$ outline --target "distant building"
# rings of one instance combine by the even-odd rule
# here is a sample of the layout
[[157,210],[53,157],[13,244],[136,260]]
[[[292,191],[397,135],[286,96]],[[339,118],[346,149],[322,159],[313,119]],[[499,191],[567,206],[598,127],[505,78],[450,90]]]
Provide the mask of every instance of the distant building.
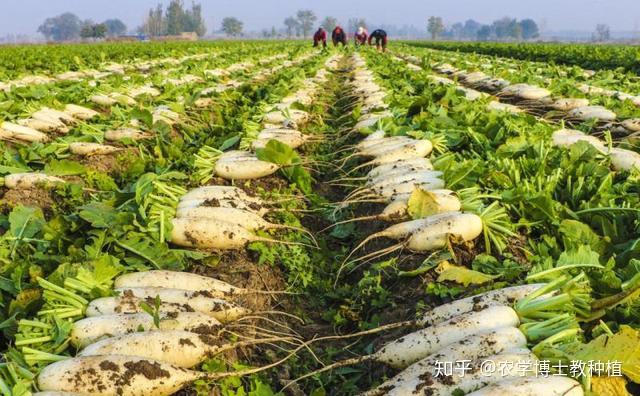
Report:
[[179,35],[175,35],[159,36],[151,37],[152,42],[153,41],[197,41],[198,37],[197,33],[193,32],[183,32]]
[[130,42],[145,41],[149,41],[149,40],[146,35],[142,34],[138,35],[125,35],[114,37],[110,37],[106,38],[106,41],[111,42]]

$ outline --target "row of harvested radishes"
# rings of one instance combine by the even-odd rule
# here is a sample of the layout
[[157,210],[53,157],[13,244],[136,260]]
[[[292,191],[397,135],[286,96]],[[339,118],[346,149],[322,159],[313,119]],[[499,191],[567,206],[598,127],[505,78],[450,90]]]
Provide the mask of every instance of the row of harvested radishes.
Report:
[[[68,104],[63,111],[48,108],[44,108],[32,114],[31,118],[17,121],[17,123],[3,122],[0,126],[0,140],[19,141],[24,143],[45,142],[51,140],[47,132],[62,133],[67,133],[69,129],[81,121],[88,121],[101,115],[97,111],[76,105]],[[4,178],[4,186],[11,189],[27,189],[42,183],[64,183],[63,179],[36,172],[8,174]],[[108,155],[122,151],[121,147],[91,142],[73,142],[68,144],[68,149],[71,154],[83,156]],[[107,131],[103,134],[106,140],[117,141],[128,139],[136,141],[150,138],[154,134],[132,127],[127,127]],[[171,125],[176,123],[182,118],[179,114],[163,106],[158,106],[153,113],[153,123],[161,121]],[[280,70],[283,66],[276,66],[258,74],[255,78],[263,78]],[[314,54],[307,54],[289,63],[291,65],[297,65]],[[226,83],[216,85],[224,90],[230,86]],[[274,55],[272,59],[279,59],[281,55]],[[237,63],[228,67],[235,70]],[[140,124],[132,120],[132,126]]]
[[[234,342],[243,327],[233,328],[233,322],[254,312],[236,302],[239,297],[254,293],[269,293],[238,288],[218,280],[193,274],[165,271],[150,271],[128,274],[118,278],[114,285],[117,296],[100,298],[90,302],[84,311],[87,317],[74,323],[70,336],[71,342],[81,350],[77,357],[52,364],[43,369],[38,378],[38,385],[44,395],[59,395],[69,391],[73,394],[130,395],[169,395],[197,379],[219,379],[221,375],[187,370],[213,356],[238,347],[260,343],[295,342],[293,337],[264,334],[259,338],[242,337]],[[276,210],[257,197],[250,196],[241,189],[233,186],[207,186],[191,191],[183,196],[176,211],[177,217],[173,222],[173,243],[205,249],[241,249],[248,241],[271,240],[257,237],[252,231],[271,228],[294,228],[269,223],[261,217],[271,210]],[[314,95],[313,87],[326,79],[326,73],[322,71],[294,96]],[[235,171],[252,177],[237,178],[243,180],[262,177],[243,169]],[[142,307],[156,306],[157,319]],[[300,132],[280,126],[283,134]],[[239,168],[252,164],[240,163]]]
[[[618,148],[610,148],[604,141],[577,130],[563,128],[553,133],[553,144],[562,147],[566,147],[578,141],[586,141],[591,144],[602,153],[610,157],[612,166],[616,170],[625,170],[640,169],[640,154],[630,150]],[[550,94],[545,89],[525,84],[505,85],[509,83],[505,80],[490,78],[482,73],[483,78],[476,72],[469,74],[459,71],[454,74],[461,81],[478,85],[485,88],[503,86],[501,93],[505,96],[515,96],[524,100],[543,100]],[[552,103],[547,100],[546,105],[556,110],[569,111],[568,115],[573,118],[580,117],[572,112],[576,111],[588,117],[584,119],[595,118],[603,119],[602,109],[597,106],[580,107],[586,99],[575,99],[559,98]],[[453,80],[443,77],[432,75],[428,76],[435,82],[444,85],[456,85],[465,91],[465,96],[470,100],[480,99],[479,95],[468,94],[476,91],[460,86]],[[513,113],[522,113],[523,111],[520,107],[506,103],[502,103],[496,100],[492,100],[487,107],[490,110],[503,111]],[[621,123],[622,127],[634,132],[640,130],[640,119],[628,119]],[[435,70],[451,72],[450,65],[439,65]],[[418,67],[410,63],[413,68]]]
[[[238,249],[253,241],[278,242],[272,239],[255,235],[254,231],[282,228],[294,228],[271,223],[262,218],[270,211],[275,210],[269,203],[258,197],[249,196],[241,189],[235,187],[211,185],[198,188],[189,192],[181,198],[176,211],[176,217],[173,221],[172,242],[180,246],[204,249]],[[303,125],[311,117],[306,111],[291,109],[293,103],[313,100],[320,85],[326,81],[326,69],[321,69],[314,78],[305,80],[302,88],[273,107],[273,111],[267,112],[262,119],[264,129],[260,132],[252,143],[253,148],[265,147],[269,141],[275,140],[285,144],[292,148],[296,148],[313,138],[293,128]],[[271,175],[280,169],[280,165],[259,159],[252,151],[232,150],[223,153],[214,159],[215,163],[213,169],[216,176],[232,181],[257,179]]]
[[[115,280],[114,289],[119,295],[112,297],[104,297],[91,301],[86,308],[86,318],[73,323],[69,340],[79,351],[76,357],[59,361],[45,367],[38,376],[37,383],[40,390],[36,395],[169,395],[195,380],[220,378],[220,374],[209,374],[189,369],[212,357],[236,348],[264,343],[295,342],[293,337],[272,334],[266,331],[248,334],[243,325],[236,321],[252,313],[250,309],[243,307],[236,302],[238,298],[251,294],[268,292],[243,289],[212,278],[182,272],[162,271],[149,271],[123,275]],[[142,308],[145,304],[157,310],[154,316]]]
[[[512,84],[508,81],[500,78],[495,78],[480,71],[470,72],[458,69],[448,64],[440,64],[433,69],[439,72],[449,75],[468,85],[494,93],[499,97],[506,97],[526,102],[527,107],[541,107],[564,113],[564,118],[571,121],[586,121],[593,120],[611,123],[616,121],[617,115],[612,111],[602,106],[591,106],[587,98],[551,98],[551,92],[544,88],[524,83]],[[635,132],[640,131],[640,119],[631,118],[621,121],[618,126],[629,132]]]
[[14,87],[22,87],[68,81],[80,81],[84,79],[100,80],[116,74],[120,75],[124,75],[128,69],[133,69],[139,72],[147,72],[153,68],[165,64],[177,65],[192,60],[200,60],[217,55],[207,52],[206,53],[184,56],[180,58],[166,58],[143,61],[134,62],[130,64],[124,64],[112,62],[104,66],[102,70],[69,71],[53,76],[32,75],[4,82],[0,82],[0,90],[9,91]]
[[[36,142],[46,142],[50,140],[48,133],[65,134],[79,121],[88,121],[98,117],[100,113],[92,109],[68,103],[62,111],[45,107],[31,114],[30,118],[18,120],[14,123],[10,122],[3,122],[0,126],[0,140],[16,141],[29,143]],[[129,106],[135,106],[136,102],[134,98],[143,95],[155,97],[162,93],[155,88],[147,87],[136,88],[133,94],[127,95],[115,92],[108,95],[94,95],[89,100],[101,107],[110,107],[118,103]],[[105,139],[111,141],[120,141],[126,138],[137,140],[149,137],[149,134],[133,128],[123,128],[105,132]],[[72,154],[86,155],[87,150],[91,154],[105,154],[111,152],[109,148],[101,146],[96,143],[72,143],[69,148]],[[169,124],[175,123],[179,118],[178,114],[164,107],[160,106],[153,111],[153,122],[163,121]],[[228,83],[220,83],[215,86],[203,89],[200,94],[207,95],[213,92],[219,92],[230,87]],[[198,107],[205,107],[212,103],[202,98],[194,103]],[[250,66],[242,64],[234,64],[223,70],[238,70],[238,65],[242,65],[243,69]],[[260,78],[264,78],[265,73],[270,74],[274,73],[280,69],[275,67],[260,74]],[[268,58],[274,60],[281,58],[282,53]],[[203,82],[203,79],[190,79],[189,82]]]
[[[355,157],[365,157],[371,160],[352,169],[351,172],[366,167],[373,167],[363,178],[345,178],[341,180],[364,180],[364,185],[352,191],[344,200],[344,204],[363,202],[379,202],[388,204],[381,214],[375,216],[376,219],[393,222],[404,221],[368,237],[356,249],[374,238],[383,237],[405,241],[402,245],[413,251],[424,252],[446,247],[449,234],[470,242],[482,233],[482,220],[475,214],[460,212],[461,203],[453,191],[444,189],[446,184],[441,178],[442,172],[433,170],[433,166],[427,157],[433,148],[429,140],[412,138],[407,136],[386,136],[385,131],[379,130],[369,135],[360,142],[352,147],[354,153],[348,156],[346,160]],[[409,199],[416,190],[422,191],[430,195],[438,207],[437,214],[425,218],[407,221],[410,217],[407,210]],[[357,69],[354,73],[353,88],[364,97],[378,94],[382,90],[373,80],[373,74],[365,69]],[[367,113],[364,118],[368,123],[362,125],[362,119],[356,124],[356,128],[375,125],[374,120],[386,114]]]
[[[509,304],[527,297],[534,300],[549,298],[543,284],[507,288],[468,298],[435,308],[418,319],[415,324],[422,329],[386,344],[374,354],[338,363],[320,371],[343,365],[375,360],[404,370],[397,375],[363,395],[450,395],[457,389],[476,395],[512,394],[513,389],[519,389],[519,395],[537,395],[541,390],[550,395],[582,395],[582,386],[571,378],[530,378],[531,373],[520,374],[516,369],[518,361],[533,366],[537,358],[527,347],[527,337],[518,327],[521,315]],[[367,217],[393,222],[408,219],[408,199],[416,189],[428,192],[437,204],[439,213],[426,218],[402,222],[366,238],[356,249],[373,238],[386,237],[405,241],[402,245],[414,251],[424,252],[445,247],[449,236],[454,235],[466,241],[476,239],[482,232],[482,220],[474,214],[460,212],[461,202],[452,191],[445,190],[441,172],[434,171],[430,161],[426,157],[432,150],[430,142],[402,136],[387,137],[384,131],[376,131],[351,148],[356,152],[348,157],[359,156],[373,158],[360,167],[374,167],[363,177],[349,180],[365,180],[365,185],[347,196],[345,203],[366,201],[383,202],[388,204],[381,214]],[[356,67],[352,88],[363,96],[380,95],[382,91],[357,55],[354,60]],[[454,363],[466,360],[473,369],[461,376],[438,374],[439,362]],[[484,372],[480,369],[483,361],[490,361],[496,365],[506,364],[510,369],[503,372]],[[384,114],[374,112],[365,114],[364,119],[373,121],[357,124],[357,128],[373,126]]]

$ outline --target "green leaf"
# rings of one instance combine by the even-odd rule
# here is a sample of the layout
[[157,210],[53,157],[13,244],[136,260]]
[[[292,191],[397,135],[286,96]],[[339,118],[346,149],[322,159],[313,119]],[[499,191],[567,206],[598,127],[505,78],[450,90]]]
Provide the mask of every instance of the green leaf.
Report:
[[[171,269],[178,270],[184,268],[186,259],[203,259],[208,255],[200,252],[192,252],[184,250],[169,249],[166,244],[156,241],[143,234],[137,234],[129,233],[125,239],[115,241],[117,245],[138,257],[138,267],[147,266],[151,265],[158,269]],[[132,261],[128,257],[127,262]]]
[[437,281],[439,282],[450,281],[461,284],[466,287],[472,284],[475,285],[479,285],[498,278],[500,276],[492,276],[461,266],[451,264],[447,261],[445,261],[440,264],[436,270],[439,274]]
[[606,248],[606,244],[599,235],[594,232],[588,225],[576,220],[563,220],[560,225],[559,230],[563,237],[563,242],[565,249],[577,249],[582,245],[589,245],[593,251],[602,254]]
[[153,125],[153,117],[152,113],[148,110],[140,108],[136,108],[131,111],[130,118],[132,119],[136,119],[144,123],[147,127],[151,128]]
[[10,227],[9,231],[11,235],[18,239],[27,238],[32,238],[41,231],[46,224],[42,210],[39,208],[34,207],[16,206],[9,215],[9,219]]
[[75,277],[85,288],[89,290],[92,297],[110,296],[113,279],[123,271],[124,267],[119,264],[119,260],[115,257],[108,255],[103,255],[103,256],[93,261],[91,267],[81,267],[79,268]]
[[44,171],[47,175],[56,176],[61,176],[80,175],[85,173],[86,169],[83,165],[79,163],[74,161],[64,160],[59,160],[53,159],[45,165]]
[[90,223],[95,228],[108,228],[112,227],[117,223],[118,211],[113,207],[101,202],[95,202],[82,206],[80,209],[79,216],[84,220]]
[[599,258],[599,254],[591,250],[588,246],[583,245],[575,249],[563,252],[558,259],[556,266],[558,267],[576,265],[574,264],[579,264],[600,265]]
[[147,313],[153,317],[154,324],[156,328],[160,329],[160,312],[161,300],[158,294],[154,299],[154,306],[152,307],[145,301],[140,302],[140,307],[143,311]]
[[219,148],[220,151],[224,151],[236,145],[240,140],[241,139],[239,135],[235,135],[227,139],[223,142]]
[[428,217],[437,214],[439,211],[439,206],[434,194],[428,191],[423,190],[419,188],[416,188],[409,197],[407,210],[412,219],[419,219]]
[[256,155],[260,160],[274,163],[280,165],[289,165],[300,162],[300,159],[297,153],[289,146],[277,140],[272,139],[266,144],[264,148],[260,148],[256,150]]
[[525,269],[522,265],[511,259],[506,257],[501,262],[496,258],[487,254],[478,254],[472,263],[472,269],[488,275],[495,275],[500,276],[502,280],[507,281],[515,280]]

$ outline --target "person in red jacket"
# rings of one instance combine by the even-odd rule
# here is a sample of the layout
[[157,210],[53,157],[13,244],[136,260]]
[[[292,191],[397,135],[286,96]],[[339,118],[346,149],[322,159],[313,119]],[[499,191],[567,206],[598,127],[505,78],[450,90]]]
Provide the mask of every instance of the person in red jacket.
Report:
[[367,42],[368,34],[367,30],[364,27],[360,26],[354,36],[354,37],[356,45],[365,45]]
[[322,42],[323,47],[326,48],[327,44],[327,33],[321,26],[316,32],[313,37],[314,44],[313,45],[314,47],[318,47],[321,42]]
[[332,41],[334,46],[338,46],[336,45],[341,44],[344,46],[348,45],[347,44],[347,35],[343,29],[339,26],[336,26],[332,33]]
[[386,31],[385,31],[381,29],[377,29],[369,36],[368,40],[368,44],[372,46],[372,39],[375,39],[375,44],[378,51],[379,51],[381,47],[383,52],[386,52],[387,43],[388,43],[387,35]]

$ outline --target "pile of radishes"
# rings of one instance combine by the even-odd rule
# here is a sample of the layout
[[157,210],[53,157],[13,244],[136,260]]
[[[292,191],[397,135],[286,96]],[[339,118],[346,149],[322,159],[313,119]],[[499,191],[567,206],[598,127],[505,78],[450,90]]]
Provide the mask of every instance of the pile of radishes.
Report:
[[[430,140],[416,139],[406,136],[386,136],[385,131],[379,130],[372,133],[351,148],[354,153],[346,157],[345,162],[354,157],[363,157],[369,159],[364,163],[354,168],[350,172],[366,167],[371,168],[364,177],[345,179],[364,181],[364,185],[352,191],[342,203],[375,202],[386,203],[387,207],[379,215],[369,216],[362,219],[376,219],[392,222],[401,222],[370,236],[354,249],[356,250],[374,238],[384,237],[402,241],[399,245],[380,251],[386,253],[401,247],[406,247],[413,251],[424,252],[445,247],[450,234],[469,242],[482,234],[483,226],[480,217],[474,214],[460,212],[461,203],[453,191],[445,189],[445,183],[442,179],[442,172],[435,171],[427,156],[433,151]],[[428,194],[438,207],[433,215],[423,218],[411,220],[407,210],[409,198],[417,191]],[[380,87],[376,84],[370,71],[361,68],[355,70],[352,86],[355,91],[382,98],[384,94]],[[373,127],[380,119],[387,117],[389,113],[365,112],[355,127],[360,130],[366,127]],[[376,257],[379,251],[364,257]],[[362,65],[356,57],[356,65]]]
[[[521,102],[528,108],[546,108],[552,110],[554,115],[559,115],[566,120],[579,122],[595,120],[601,123],[607,123],[607,126],[616,126],[620,131],[633,132],[640,132],[640,119],[635,118],[627,119],[615,124],[617,117],[616,113],[602,106],[590,105],[589,100],[585,98],[552,98],[550,90],[537,86],[524,83],[513,84],[506,80],[490,76],[480,71],[469,72],[458,69],[448,64],[441,64],[434,67],[437,72],[455,77],[459,81],[467,85],[494,93],[499,97],[503,97]],[[586,93],[618,97],[622,99],[638,99],[616,91],[599,90],[583,84],[580,88]],[[490,109],[517,113],[523,110],[518,107],[491,101]]]
[[[551,284],[533,284],[505,288],[466,298],[436,307],[420,316],[414,323],[420,329],[385,344],[372,354],[338,362],[307,375],[306,377],[338,367],[370,361],[378,361],[403,371],[362,395],[368,396],[393,395],[399,396],[414,395],[449,396],[456,390],[473,395],[567,395],[578,396],[584,394],[580,383],[568,377],[538,377],[536,356],[528,347],[527,331],[519,329],[522,319],[517,302],[527,299],[533,306],[550,300],[558,293]],[[467,366],[466,370],[444,370],[446,366],[453,367]],[[516,388],[517,393],[507,393]]]
[[[530,107],[543,106],[564,114],[566,119],[579,121],[596,120],[604,122],[614,122],[617,117],[615,113],[601,106],[591,106],[588,99],[580,98],[560,98],[552,99],[549,91],[543,88],[528,84],[512,84],[506,80],[493,78],[482,72],[467,72],[459,70],[448,64],[441,64],[433,68],[438,72],[456,77],[459,81],[491,91],[496,92],[498,96],[514,98],[527,103]],[[630,150],[608,147],[606,142],[577,130],[563,128],[553,133],[553,145],[567,147],[578,141],[588,142],[603,154],[610,156],[613,168],[617,170],[630,170],[634,168],[640,168],[640,154]],[[517,106],[492,100],[488,105],[488,109],[513,113],[520,113],[524,110]],[[640,132],[640,119],[627,119],[619,122],[618,127],[627,132]],[[454,80],[437,76],[430,76],[434,82],[446,85],[456,84]]]
[[[314,77],[304,80],[302,88],[291,95],[284,98],[280,103],[273,105],[271,110],[262,116],[262,124],[263,128],[251,142],[251,146],[253,150],[263,148],[273,139],[294,149],[299,147],[308,142],[314,141],[314,138],[299,131],[300,127],[309,121],[310,115],[305,111],[292,108],[293,103],[310,104],[314,99],[320,84],[326,81],[326,70],[322,69]],[[214,158],[215,163],[213,169],[215,175],[227,180],[248,180],[262,178],[273,174],[279,170],[281,166],[271,162],[260,160],[254,152],[242,150],[232,150],[223,153]]]
[[[101,115],[97,111],[77,105],[69,104],[62,111],[45,107],[31,114],[30,118],[0,124],[0,140],[28,143],[39,142],[47,142],[51,140],[49,133],[65,134],[80,121],[88,121]],[[270,175],[280,168],[275,164],[258,160],[253,154],[239,151],[232,151],[222,155],[216,168],[216,173],[220,176],[231,180],[238,179],[250,179]],[[64,179],[39,173],[29,173],[8,174],[4,179],[4,186],[11,189],[29,189],[37,186],[64,183]],[[256,143],[256,147],[263,145],[271,138],[290,144],[295,148],[309,140],[309,137],[293,129],[267,128],[260,134]],[[116,103],[135,105],[134,97],[143,95],[156,96],[161,93],[156,89],[148,86],[140,86],[128,95],[117,93],[108,95],[97,95],[91,98],[93,102],[103,106],[110,106]],[[68,149],[71,154],[81,156],[109,155],[120,152],[123,148],[110,145],[91,142],[73,142],[68,144]],[[105,131],[104,138],[110,141],[121,141],[125,139],[140,140],[152,137],[152,133],[132,127],[125,127]],[[161,121],[171,125],[180,121],[181,115],[165,106],[158,106],[152,113],[154,123]],[[306,81],[304,94],[311,95],[315,82],[322,82],[325,75],[320,72],[314,80]],[[251,67],[245,63],[232,65],[225,69],[229,72]],[[291,61],[290,65],[299,64],[315,54],[310,53]],[[265,77],[285,66],[279,65],[267,70],[260,76]],[[227,86],[224,82],[211,89],[202,89],[203,93],[218,91],[220,86]],[[210,102],[201,100],[209,98],[201,98],[198,107],[208,106]],[[268,62],[281,58],[282,54],[269,57]],[[201,81],[198,79],[188,79],[188,83]],[[136,122],[132,122],[131,126],[138,126]],[[292,104],[294,100],[286,103]]]
[[51,139],[48,133],[65,134],[69,132],[69,128],[74,125],[80,120],[84,121],[89,120],[100,115],[96,111],[83,107],[69,104],[65,106],[64,110],[60,110],[44,107],[37,111],[32,113],[29,118],[17,120],[15,123],[9,122],[3,122],[0,126],[0,140],[24,142],[30,143],[35,142],[45,142]]
[[251,196],[238,187],[213,185],[201,187],[190,191],[180,199],[176,212],[176,218],[172,220],[173,227],[171,240],[175,244],[182,246],[208,250],[214,249],[221,250],[241,249],[251,242],[265,242],[287,244],[297,244],[293,242],[281,241],[256,235],[255,231],[275,229],[287,229],[308,232],[300,228],[270,223],[263,217],[268,213],[275,210],[272,204],[258,197]]
[[605,141],[603,141],[594,136],[588,135],[578,130],[566,129],[563,128],[554,132],[552,137],[553,145],[561,147],[568,147],[580,141],[588,143],[601,153],[610,157],[612,167],[616,170],[625,170],[640,169],[640,154],[634,151],[618,148],[610,148]]
[[[291,337],[268,335],[257,338],[239,336],[240,331],[232,331],[230,323],[252,312],[248,309],[237,304],[234,300],[244,295],[263,292],[239,288],[216,279],[188,273],[159,270],[126,274],[116,279],[114,285],[117,296],[100,298],[90,302],[86,308],[86,318],[73,323],[69,340],[79,351],[76,357],[50,364],[41,371],[37,379],[38,389],[48,392],[70,392],[74,394],[125,395],[169,395],[197,379],[216,379],[216,375],[190,370],[204,361],[221,353],[243,346],[291,340]],[[148,312],[145,307],[153,307],[155,313]]]

